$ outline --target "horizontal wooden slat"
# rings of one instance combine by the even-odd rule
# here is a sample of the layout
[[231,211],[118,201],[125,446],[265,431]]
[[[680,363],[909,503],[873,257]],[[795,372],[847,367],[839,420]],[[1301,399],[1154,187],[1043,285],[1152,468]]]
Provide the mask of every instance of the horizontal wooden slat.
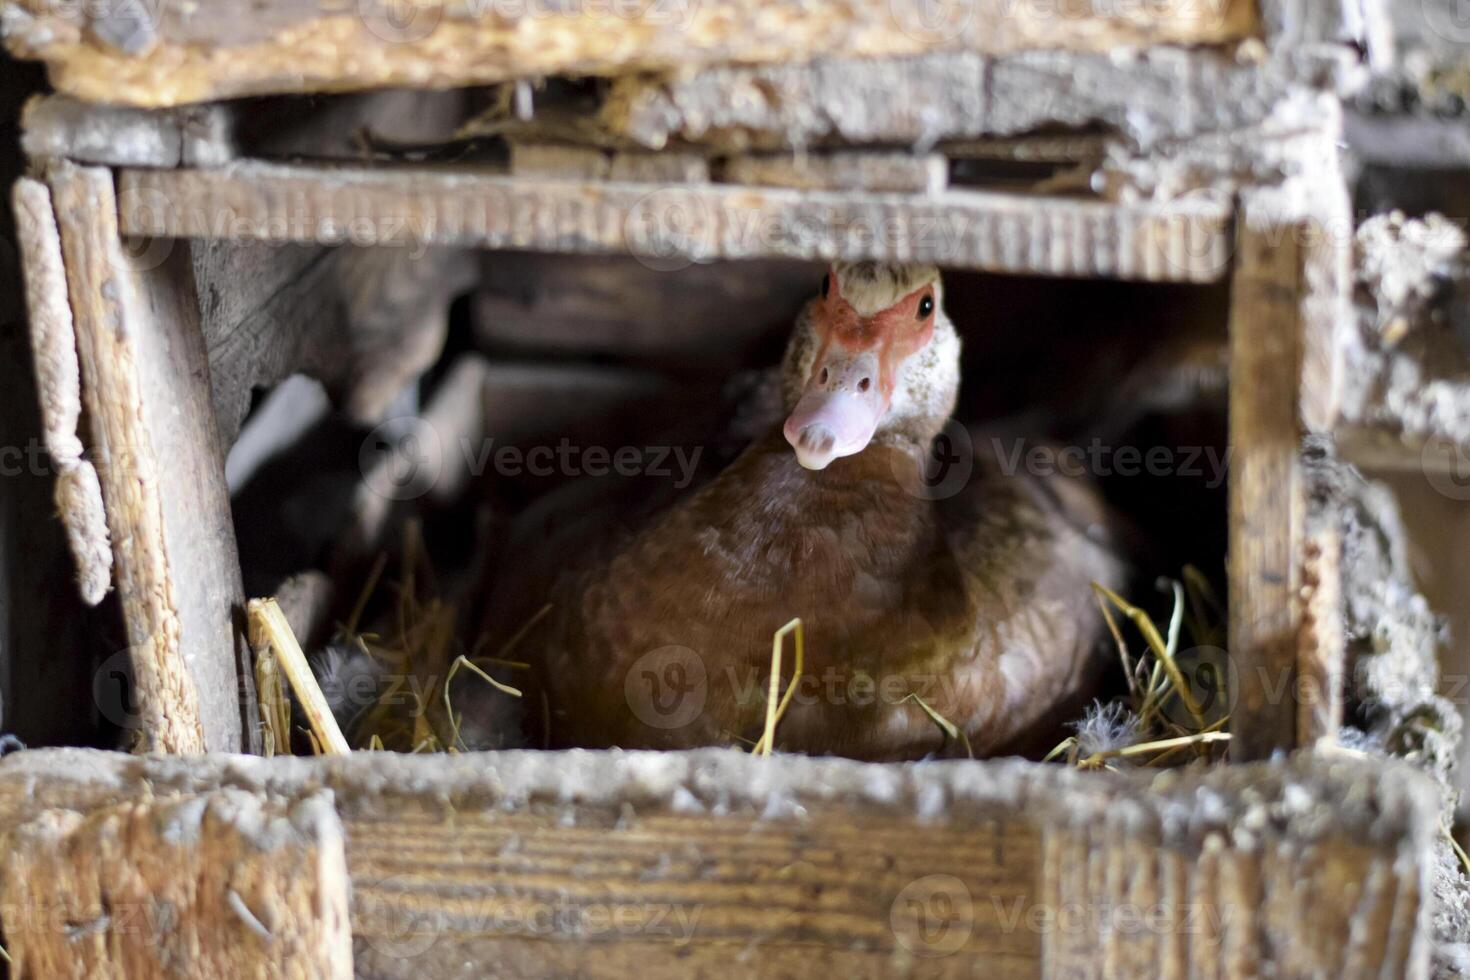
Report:
[[757,0],[535,3],[488,0],[371,0],[343,5],[314,0],[259,0],[242,12],[232,0],[205,0],[61,5],[50,0],[6,0],[0,7],[0,28],[13,55],[46,60],[56,89],[83,99],[153,107],[271,92],[339,91],[390,86],[441,88],[563,73],[588,75],[733,62],[804,61],[836,50],[858,58],[957,49],[997,54],[1032,48],[1099,51],[1152,44],[1221,44],[1251,36],[1258,28],[1251,0],[1159,0],[1141,7],[1062,0],[983,0],[940,7],[922,0]]
[[[821,969],[840,976],[1175,977],[1421,977],[1427,966],[1428,854],[1437,833],[1438,796],[1427,780],[1405,767],[1359,758],[1301,756],[1279,763],[1180,771],[1088,774],[1013,760],[882,765],[797,757],[756,758],[729,750],[665,753],[529,751],[425,757],[364,752],[337,758],[141,757],[76,750],[20,752],[0,762],[0,852],[23,841],[39,819],[77,822],[134,805],[161,813],[187,812],[233,793],[259,802],[238,813],[288,813],[303,800],[332,799],[344,836],[357,976],[416,978],[453,975],[799,976]],[[11,949],[27,956],[36,937],[10,923],[37,921],[33,899],[0,907]],[[216,875],[201,877],[200,907],[212,904]],[[155,924],[161,944],[174,938],[174,923]],[[0,882],[7,895],[30,895],[9,879]]]
[[661,268],[680,269],[693,261],[771,257],[804,259],[833,258],[931,262],[947,266],[1040,275],[1105,277],[1154,281],[1212,281],[1224,276],[1229,256],[1230,206],[1217,200],[1129,204],[955,190],[935,195],[813,192],[720,185],[658,185],[543,180],[432,169],[307,168],[254,163],[217,170],[122,170],[118,174],[122,231],[136,235],[412,246],[426,243],[559,252],[632,252]]

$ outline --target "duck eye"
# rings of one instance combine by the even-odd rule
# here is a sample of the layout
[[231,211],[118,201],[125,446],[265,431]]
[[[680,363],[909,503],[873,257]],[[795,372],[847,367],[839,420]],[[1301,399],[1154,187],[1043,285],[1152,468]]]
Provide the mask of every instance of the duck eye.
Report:
[[933,312],[934,304],[932,296],[927,295],[920,299],[918,306],[917,319],[921,320],[926,318]]
[[830,272],[823,277],[821,284],[821,295],[824,299],[829,296],[830,288]]

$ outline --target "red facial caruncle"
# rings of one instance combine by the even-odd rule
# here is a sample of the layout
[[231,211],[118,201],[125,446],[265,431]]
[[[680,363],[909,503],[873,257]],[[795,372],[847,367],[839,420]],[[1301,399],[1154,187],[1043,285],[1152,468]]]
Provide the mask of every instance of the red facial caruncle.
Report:
[[904,360],[930,343],[935,327],[935,283],[926,283],[889,306],[865,317],[843,295],[835,268],[823,279],[823,293],[814,310],[813,323],[819,346],[802,396],[783,429],[802,466],[822,470],[835,458],[855,454],[867,446],[890,404]]

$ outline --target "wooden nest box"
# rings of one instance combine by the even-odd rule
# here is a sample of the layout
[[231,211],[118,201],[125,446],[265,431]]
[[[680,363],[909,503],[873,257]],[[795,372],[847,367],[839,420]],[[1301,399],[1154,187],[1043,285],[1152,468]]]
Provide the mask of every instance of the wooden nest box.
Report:
[[[1302,441],[1333,432],[1351,290],[1351,213],[1337,158],[1337,88],[1358,66],[1353,25],[1304,0],[1161,2],[1113,12],[1104,4],[974,1],[943,12],[917,0],[711,0],[697,4],[501,6],[431,0],[337,7],[295,2],[77,5],[0,0],[0,28],[13,55],[45,61],[56,92],[28,105],[23,134],[34,171],[14,188],[48,447],[58,463],[61,510],[89,601],[114,588],[122,606],[147,756],[43,749],[0,762],[0,916],[16,976],[440,976],[737,972],[1089,977],[1424,976],[1429,965],[1429,851],[1438,833],[1439,799],[1426,779],[1396,764],[1305,751],[1336,740],[1345,670],[1337,530],[1309,519]],[[1022,761],[946,762],[917,767],[731,753],[510,752],[436,757],[250,758],[259,749],[242,572],[224,463],[256,391],[300,372],[318,377],[356,419],[371,423],[439,355],[449,300],[472,285],[470,250],[640,256],[653,268],[723,261],[871,259],[1018,276],[1226,286],[1229,354],[1228,612],[1232,764],[1207,771],[1090,775]],[[354,528],[369,541],[388,518],[363,511]]]

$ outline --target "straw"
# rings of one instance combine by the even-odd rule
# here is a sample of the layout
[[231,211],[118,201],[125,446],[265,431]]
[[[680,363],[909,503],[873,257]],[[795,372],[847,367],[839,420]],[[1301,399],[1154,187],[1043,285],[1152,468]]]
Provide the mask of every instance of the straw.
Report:
[[301,648],[276,600],[268,598],[251,600],[246,607],[252,645],[270,651],[262,656],[273,655],[302,707],[310,727],[310,733],[325,754],[349,754],[351,750],[327,704]]

